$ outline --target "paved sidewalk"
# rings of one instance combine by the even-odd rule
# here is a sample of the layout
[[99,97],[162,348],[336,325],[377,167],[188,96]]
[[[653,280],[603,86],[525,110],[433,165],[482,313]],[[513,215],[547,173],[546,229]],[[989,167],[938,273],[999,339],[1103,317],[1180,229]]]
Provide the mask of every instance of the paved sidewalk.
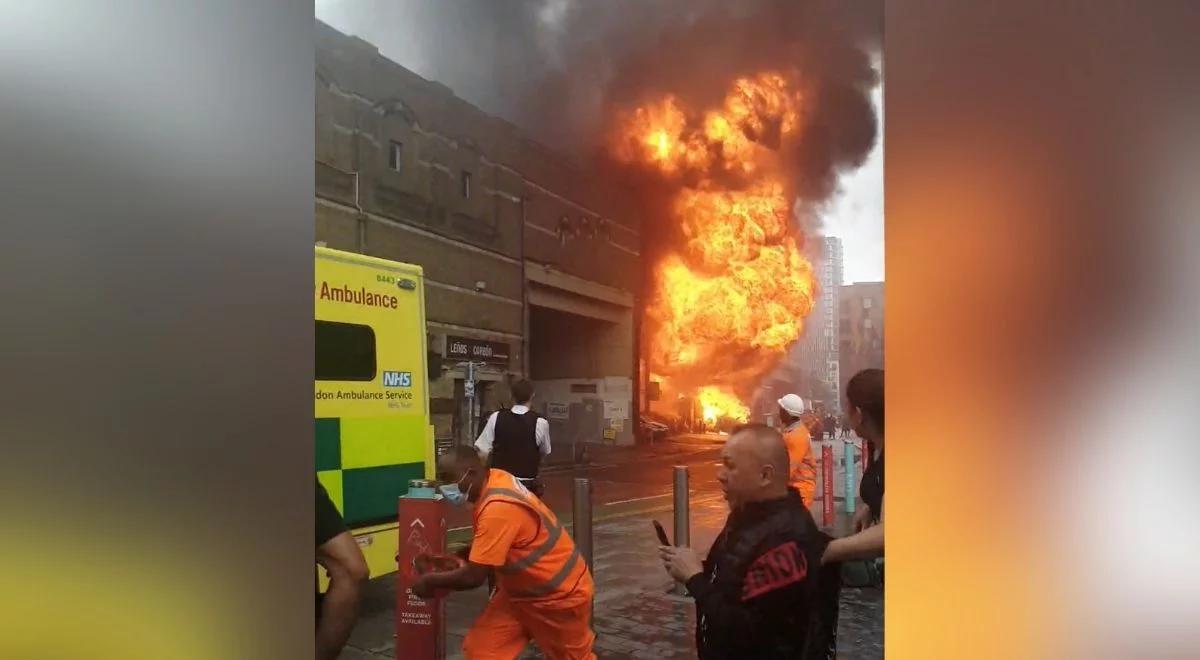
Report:
[[[597,636],[596,653],[600,658],[620,660],[630,658],[694,658],[694,606],[690,598],[668,593],[672,582],[663,570],[656,554],[657,542],[650,521],[656,519],[673,535],[672,514],[670,510],[627,516],[595,525],[594,534],[596,595],[594,621]],[[882,658],[882,592],[872,589],[844,589],[839,628],[839,658],[862,660]],[[342,660],[377,660],[395,657],[393,634],[395,591],[394,575],[372,580],[362,617]],[[447,598],[447,659],[461,658],[462,638],[486,602],[486,588],[456,593]],[[727,507],[719,495],[694,493],[691,508],[691,545],[706,552],[725,521]],[[522,658],[541,658],[533,647]],[[840,514],[837,527],[846,527],[845,516]]]

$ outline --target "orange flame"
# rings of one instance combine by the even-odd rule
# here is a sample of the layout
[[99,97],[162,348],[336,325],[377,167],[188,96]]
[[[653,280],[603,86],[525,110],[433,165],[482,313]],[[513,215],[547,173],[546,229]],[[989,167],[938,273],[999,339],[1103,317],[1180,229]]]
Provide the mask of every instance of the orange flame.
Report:
[[749,409],[735,396],[723,390],[713,386],[705,386],[698,389],[697,396],[700,403],[703,417],[707,423],[712,424],[722,419],[730,419],[741,422],[746,422],[749,418]]
[[612,138],[612,152],[619,161],[651,167],[663,175],[684,182],[670,208],[685,241],[657,264],[655,287],[648,309],[648,361],[655,374],[696,386],[706,420],[711,416],[747,421],[750,413],[741,399],[799,337],[815,296],[815,280],[810,263],[800,254],[791,224],[791,205],[776,149],[799,128],[803,101],[783,73],[767,72],[733,81],[721,106],[703,113],[688,112],[678,98],[670,95],[621,115]]

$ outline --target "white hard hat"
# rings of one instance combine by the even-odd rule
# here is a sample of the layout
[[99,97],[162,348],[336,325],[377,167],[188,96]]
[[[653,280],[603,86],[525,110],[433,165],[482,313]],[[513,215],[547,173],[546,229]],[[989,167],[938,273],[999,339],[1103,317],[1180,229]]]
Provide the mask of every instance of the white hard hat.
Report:
[[805,404],[802,398],[798,395],[789,393],[776,401],[782,409],[795,416],[801,415],[805,410]]

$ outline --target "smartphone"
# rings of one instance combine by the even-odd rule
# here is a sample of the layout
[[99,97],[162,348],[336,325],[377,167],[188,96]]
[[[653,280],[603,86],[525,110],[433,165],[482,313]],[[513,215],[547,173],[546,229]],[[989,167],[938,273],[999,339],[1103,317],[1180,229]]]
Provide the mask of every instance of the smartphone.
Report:
[[652,522],[661,545],[669,546],[671,544],[663,527],[657,520],[653,520]]

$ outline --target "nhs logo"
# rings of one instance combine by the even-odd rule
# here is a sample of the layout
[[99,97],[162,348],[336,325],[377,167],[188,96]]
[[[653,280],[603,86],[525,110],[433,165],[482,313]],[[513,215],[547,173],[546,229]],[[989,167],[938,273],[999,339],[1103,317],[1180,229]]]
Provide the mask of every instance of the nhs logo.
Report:
[[387,371],[383,371],[383,387],[411,387],[412,381],[412,376],[411,372]]

